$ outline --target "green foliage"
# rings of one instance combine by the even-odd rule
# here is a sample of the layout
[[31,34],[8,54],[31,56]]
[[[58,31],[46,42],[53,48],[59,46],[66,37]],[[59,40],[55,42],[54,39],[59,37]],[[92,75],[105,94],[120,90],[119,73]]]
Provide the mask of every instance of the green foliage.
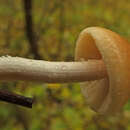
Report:
[[[0,129],[3,130],[126,130],[130,130],[130,102],[127,103],[121,113],[116,117],[106,117],[98,115],[94,112],[86,105],[85,100],[81,94],[79,84],[75,83],[67,84],[41,84],[22,82],[14,82],[12,83],[1,83],[0,87],[11,90],[26,96],[35,96],[35,103],[32,110],[5,103],[0,102]],[[50,2],[49,0],[33,0],[33,13],[34,27],[37,38],[37,42],[39,53],[44,60],[61,61],[71,61],[74,59],[74,55],[75,43],[80,32],[83,29],[90,26],[99,26],[107,28],[119,33],[130,41],[130,16],[129,14],[130,4],[129,0],[99,0],[101,1],[93,0],[62,0],[54,0]],[[6,55],[8,54],[13,56],[32,57],[32,55],[30,52],[30,46],[27,40],[25,30],[25,26],[23,4],[21,0],[0,0],[0,55]]]

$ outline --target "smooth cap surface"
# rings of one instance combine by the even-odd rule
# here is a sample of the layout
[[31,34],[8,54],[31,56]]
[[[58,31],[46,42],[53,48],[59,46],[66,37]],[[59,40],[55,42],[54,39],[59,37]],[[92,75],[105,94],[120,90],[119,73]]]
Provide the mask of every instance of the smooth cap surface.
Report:
[[89,27],[91,28],[84,29],[81,33],[78,39],[76,44],[75,59],[76,61],[80,61],[85,60],[85,61],[95,59],[102,59],[106,67],[108,75],[109,76],[105,78],[100,80],[90,81],[82,83],[81,84],[81,90],[86,99],[87,102],[90,106],[92,108],[96,111],[103,114],[110,114],[118,112],[128,100],[130,93],[130,46],[128,42],[123,38],[116,33],[113,32],[107,29],[102,28],[98,27]]

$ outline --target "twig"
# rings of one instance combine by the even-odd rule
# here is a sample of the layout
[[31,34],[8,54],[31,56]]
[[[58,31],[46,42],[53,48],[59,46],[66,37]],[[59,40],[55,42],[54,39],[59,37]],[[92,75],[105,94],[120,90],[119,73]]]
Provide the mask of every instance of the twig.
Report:
[[38,47],[37,43],[36,36],[34,29],[33,23],[32,12],[32,0],[24,0],[23,2],[24,6],[25,16],[25,27],[26,33],[30,46],[30,50],[33,55],[34,53],[34,58],[37,59],[41,59],[41,57],[38,52]]
[[32,108],[33,100],[33,98],[25,97],[14,93],[3,90],[0,90],[0,101],[2,101],[14,104],[19,105],[30,108]]

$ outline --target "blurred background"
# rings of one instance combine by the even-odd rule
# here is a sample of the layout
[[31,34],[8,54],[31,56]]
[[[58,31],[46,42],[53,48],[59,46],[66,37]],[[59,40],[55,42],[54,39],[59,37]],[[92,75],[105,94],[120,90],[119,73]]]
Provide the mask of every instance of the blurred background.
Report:
[[[92,26],[99,26],[107,28],[112,30],[118,33],[130,41],[130,0],[79,0],[51,0],[53,1],[45,0],[0,0],[0,56],[7,55],[24,57],[29,58],[40,59],[52,61],[73,61],[74,57],[75,43],[77,39],[79,34],[84,28]],[[82,95],[80,91],[80,86],[78,83],[62,84],[48,84],[44,83],[42,84],[27,82],[0,82],[0,88],[15,92],[19,94],[31,97],[35,97],[36,101],[32,109],[29,109],[14,105],[0,102],[0,130],[130,130],[130,103],[128,102],[118,116],[114,117],[110,116],[99,116],[94,112],[86,105],[85,100]]]

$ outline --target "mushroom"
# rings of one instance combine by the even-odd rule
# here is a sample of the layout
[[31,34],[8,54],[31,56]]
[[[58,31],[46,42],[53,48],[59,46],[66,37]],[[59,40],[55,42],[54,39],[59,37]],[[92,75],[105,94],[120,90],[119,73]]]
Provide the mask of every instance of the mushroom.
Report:
[[127,101],[129,97],[130,89],[129,85],[130,83],[130,62],[128,58],[130,57],[130,46],[126,40],[121,37],[117,34],[109,30],[103,28],[95,27],[91,27],[82,31],[77,41],[75,55],[75,62],[54,62],[39,60],[35,60],[23,58],[18,57],[4,56],[0,58],[0,80],[19,80],[32,81],[41,82],[54,83],[58,82],[62,83],[71,82],[81,82],[81,88],[82,92],[91,108],[96,111],[103,114],[108,113],[112,114],[120,110]]
[[127,101],[129,97],[130,93],[130,46],[128,42],[117,34],[109,30],[103,28],[95,27],[91,27],[82,31],[78,39],[76,46],[76,50],[75,57],[76,61],[80,61],[82,58],[85,61],[94,60],[92,59],[101,60],[104,62],[107,73],[108,76],[98,80],[93,81],[89,81],[81,84],[81,88],[82,92],[86,99],[89,105],[96,111],[104,114],[115,113],[121,109],[122,107]]

